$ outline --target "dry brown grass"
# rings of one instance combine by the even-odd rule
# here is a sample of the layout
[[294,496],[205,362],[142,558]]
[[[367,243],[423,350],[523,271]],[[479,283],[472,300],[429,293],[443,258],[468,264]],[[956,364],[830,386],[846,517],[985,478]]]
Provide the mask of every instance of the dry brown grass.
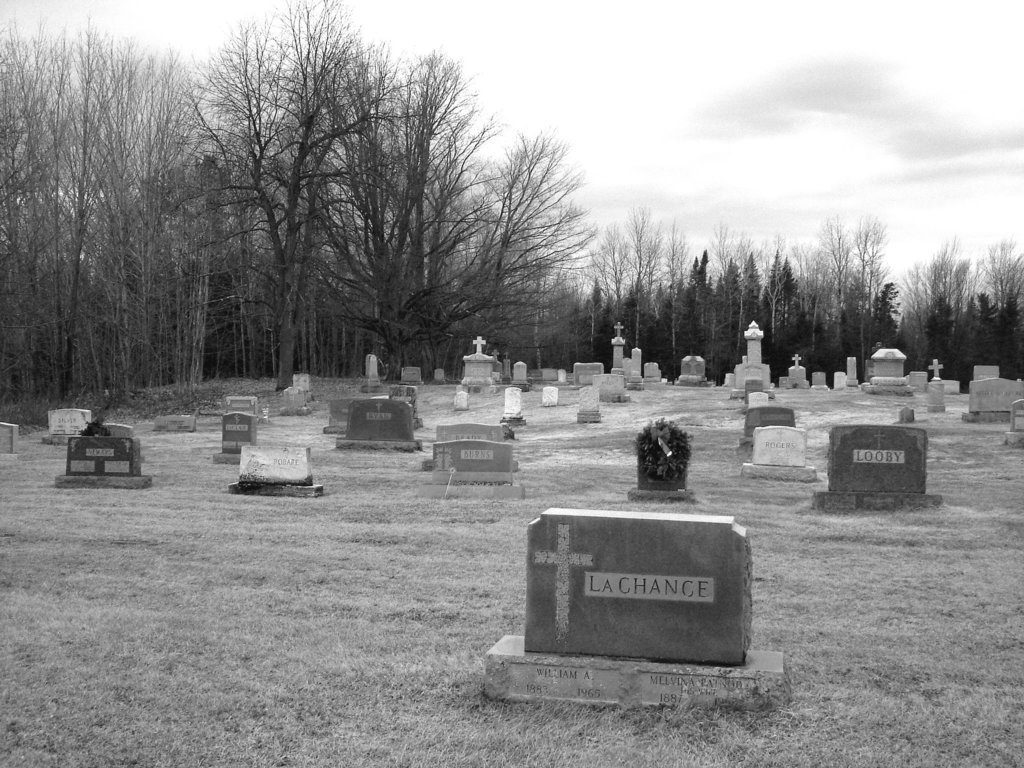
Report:
[[[560,407],[541,410],[539,391],[523,396],[527,422],[516,443],[526,501],[419,500],[420,455],[338,452],[323,431],[328,398],[344,385],[314,379],[314,416],[275,419],[260,431],[261,444],[311,445],[315,480],[327,487],[324,499],[249,498],[227,494],[235,469],[210,461],[219,441],[219,419],[202,416],[197,434],[152,433],[150,421],[136,424],[154,487],[143,491],[57,491],[52,478],[63,471],[63,451],[24,435],[20,460],[0,467],[0,764],[46,766],[550,766],[1020,765],[1024,748],[1024,649],[1023,452],[1002,446],[1003,425],[963,424],[967,397],[950,397],[946,414],[917,414],[930,435],[929,492],[944,494],[945,506],[923,512],[828,516],[810,510],[811,485],[742,479],[736,449],[743,418],[721,390],[660,388],[635,394],[633,404],[604,405],[601,425],[576,425],[575,392],[562,389]],[[481,695],[483,653],[504,634],[522,632],[525,592],[525,524],[545,508],[659,509],[625,500],[636,479],[631,440],[642,424],[663,415],[685,424],[694,441],[690,483],[699,501],[687,511],[733,515],[748,528],[754,555],[754,646],[786,653],[795,688],[792,705],[768,714],[496,704]],[[900,401],[857,394],[780,393],[809,433],[809,462],[823,471],[830,423],[893,423]],[[425,441],[438,423],[498,422],[502,397],[475,397],[469,414],[451,412],[452,387],[421,387]]]

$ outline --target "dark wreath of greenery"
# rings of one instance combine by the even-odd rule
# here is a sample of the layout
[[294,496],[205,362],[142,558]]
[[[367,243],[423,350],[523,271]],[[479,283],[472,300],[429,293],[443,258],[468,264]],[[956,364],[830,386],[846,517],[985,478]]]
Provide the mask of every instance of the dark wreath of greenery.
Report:
[[[688,434],[678,427],[675,422],[663,418],[649,424],[637,434],[635,441],[639,470],[646,477],[653,480],[674,480],[685,477],[690,457],[690,443]],[[663,446],[662,441],[667,447],[668,453]]]

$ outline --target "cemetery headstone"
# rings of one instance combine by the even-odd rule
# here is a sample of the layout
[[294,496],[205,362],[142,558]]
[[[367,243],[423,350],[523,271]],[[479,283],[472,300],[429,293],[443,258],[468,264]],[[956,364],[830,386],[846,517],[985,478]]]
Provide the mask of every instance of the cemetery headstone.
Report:
[[305,398],[307,402],[313,399],[312,395],[310,374],[306,373],[293,373],[293,379],[292,386],[303,391]]
[[556,382],[558,379],[558,371],[553,368],[542,368],[540,371],[540,379],[544,382]]
[[506,635],[488,653],[485,660],[485,694],[493,698],[515,701],[557,700],[633,706],[711,707],[767,709],[782,705],[792,697],[783,653],[750,650],[752,565],[747,533],[732,517],[550,508],[528,525],[526,621],[524,636]]
[[107,422],[103,425],[106,427],[108,436],[112,437],[129,438],[129,439],[134,438],[134,427],[125,424],[117,423]]
[[530,386],[527,366],[525,362],[519,361],[514,364],[512,368],[512,384],[522,391],[530,391]]
[[486,495],[493,498],[512,499],[525,499],[525,487],[514,484],[515,463],[513,457],[513,444],[508,442],[465,439],[434,443],[434,468],[430,482],[422,488],[422,495],[428,498],[448,498],[455,495],[464,495],[467,490],[473,495]]
[[401,368],[401,377],[400,381],[402,384],[413,385],[419,385],[423,383],[422,379],[421,368],[414,366],[409,366]]
[[836,371],[833,375],[833,390],[837,392],[845,391],[847,384],[847,373],[840,371]]
[[490,425],[474,423],[462,423],[450,425],[438,425],[436,429],[436,442],[447,442],[461,440],[482,440],[494,442],[500,442],[504,440],[504,428],[500,425]]
[[54,479],[57,488],[107,488],[138,489],[152,487],[152,477],[141,473],[141,447],[139,439],[120,437],[98,437],[70,436],[67,443],[66,473]]
[[945,412],[945,396],[946,390],[944,381],[938,379],[934,379],[928,383],[927,400],[927,409],[929,413]]
[[229,485],[229,493],[248,495],[302,497],[318,497],[323,495],[323,486],[314,484],[311,469],[309,447],[294,447],[266,448],[247,445],[242,447],[238,482]]
[[422,442],[414,438],[414,420],[412,406],[405,402],[388,398],[374,398],[354,401],[350,404],[346,433],[344,437],[339,437],[336,442],[336,448],[343,449],[417,451],[422,450]]
[[857,376],[857,358],[852,356],[847,358],[846,385],[850,387],[857,387],[859,382]]
[[301,388],[293,386],[282,390],[282,404],[279,415],[284,416],[305,416],[310,414],[311,410],[307,404],[307,392]]
[[598,389],[601,402],[614,403],[622,403],[629,402],[630,396],[626,394],[626,381],[624,376],[617,374],[603,374],[594,377],[594,385]]
[[735,386],[735,372],[730,372],[725,374],[723,386],[729,389],[733,389]]
[[706,386],[710,385],[706,378],[706,362],[702,356],[688,355],[681,359],[680,368],[680,374],[676,381],[676,385],[687,386]]
[[927,392],[928,376],[927,371],[911,371],[908,375],[908,385],[915,392],[923,394]]
[[913,408],[909,407],[904,407],[897,410],[897,423],[913,423],[915,420],[915,412]]
[[18,449],[18,441],[19,427],[15,424],[0,422],[0,460],[12,461],[17,459]]
[[192,415],[166,415],[156,417],[153,430],[158,431],[185,432],[194,433],[197,428],[197,422],[196,417],[193,413]]
[[411,406],[413,414],[414,429],[418,429],[423,427],[423,422],[419,414],[417,402],[418,398],[418,388],[415,386],[398,384],[391,387],[389,394],[389,399],[407,403]]
[[635,436],[634,443],[637,459],[637,488],[626,493],[629,501],[695,502],[694,494],[687,487],[688,470],[691,451],[689,435],[673,421],[662,418],[648,424]]
[[811,388],[812,390],[823,391],[828,391],[829,389],[827,385],[826,374],[824,371],[812,372]]
[[1012,402],[1010,406],[1010,431],[1005,434],[1004,444],[1015,447],[1024,447],[1024,399],[1019,399]]
[[791,388],[790,384],[790,380],[788,376],[780,376],[778,382],[778,388],[783,390]]
[[787,374],[790,388],[801,389],[807,389],[809,386],[807,379],[807,375],[806,368],[798,363],[801,358],[799,354],[793,355],[794,365],[789,367]]
[[639,348],[633,348],[628,369],[625,373],[625,381],[626,389],[633,391],[638,391],[643,390],[644,381],[643,376],[642,350]]
[[891,348],[881,348],[872,354],[869,383],[862,386],[862,390],[869,394],[882,394],[904,396],[913,396],[914,391],[909,385],[908,377],[904,373],[906,357],[900,350]]
[[942,496],[926,493],[928,434],[920,427],[864,425],[843,425],[831,428],[828,461],[829,490],[813,494],[813,507],[818,510],[842,512],[860,509],[885,510],[939,506],[942,502]]
[[600,395],[596,386],[592,385],[579,389],[579,400],[577,418],[577,423],[598,423],[601,421],[600,406]]
[[93,420],[92,411],[85,409],[56,409],[48,411],[48,434],[42,439],[43,443],[54,445],[65,445],[69,436],[78,436],[88,423]]
[[466,391],[461,389],[455,392],[453,407],[455,411],[469,411],[469,393]]
[[767,406],[769,403],[769,394],[761,391],[753,391],[748,394],[747,401],[748,407],[754,407]]
[[660,383],[662,378],[659,364],[655,362],[645,363],[643,369],[643,377],[645,383]]
[[1024,397],[1024,381],[997,378],[988,378],[969,382],[969,401],[968,412],[961,416],[964,422],[979,423],[1009,422],[1010,418],[1010,404],[1016,400]]
[[434,382],[442,384],[446,382],[445,372],[443,368],[434,368],[434,374],[433,378]]
[[226,412],[233,412],[248,413],[254,416],[259,416],[258,398],[254,396],[227,396],[225,399]]
[[806,430],[785,426],[769,426],[754,428],[752,442],[753,446],[751,462],[742,464],[741,476],[746,478],[788,481],[814,482],[818,479],[814,466],[806,466]]
[[[614,327],[617,333],[611,342],[612,346],[613,355],[611,372],[625,375],[625,370],[624,347],[626,342],[622,335],[622,331],[624,327],[621,322],[617,322]],[[599,373],[604,373],[603,368]],[[580,385],[579,380],[576,385]]]
[[257,445],[258,417],[252,413],[234,412],[229,412],[222,417],[222,440],[221,453],[213,455],[213,463],[239,463],[241,455],[242,445]]
[[744,426],[744,434],[740,441],[740,447],[752,445],[754,430],[759,427],[776,426],[795,427],[795,413],[792,408],[783,406],[762,405],[754,407],[748,407],[745,417]]
[[375,354],[370,353],[365,356],[364,361],[364,369],[365,383],[359,386],[359,391],[363,393],[378,393],[382,391],[382,384],[379,371],[379,360]]
[[972,373],[972,381],[980,380],[990,378],[1000,378],[1000,369],[998,365],[974,365]]
[[541,403],[542,407],[554,407],[558,405],[558,388],[553,386],[548,386],[543,388],[542,393],[542,398]]
[[469,392],[475,394],[484,392],[493,394],[496,390],[492,376],[493,370],[493,365],[496,361],[495,357],[483,353],[483,347],[486,342],[479,334],[473,342],[476,348],[475,352],[463,357],[464,369],[464,376],[460,384]]
[[525,425],[526,421],[522,414],[522,390],[517,387],[507,387],[505,391],[504,411],[500,422],[514,427]]
[[567,383],[567,373],[565,369],[557,369],[557,383],[562,384]]

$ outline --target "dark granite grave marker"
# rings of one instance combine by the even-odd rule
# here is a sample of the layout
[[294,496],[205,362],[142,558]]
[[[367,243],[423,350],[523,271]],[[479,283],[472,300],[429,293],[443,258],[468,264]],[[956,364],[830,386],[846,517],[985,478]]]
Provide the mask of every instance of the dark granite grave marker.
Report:
[[484,440],[498,442],[504,441],[504,428],[500,425],[491,425],[471,423],[462,423],[449,425],[438,425],[436,429],[436,442],[446,442],[456,440]]
[[746,411],[744,426],[744,438],[749,441],[753,436],[754,430],[759,427],[778,426],[795,427],[795,415],[793,409],[785,406],[769,406],[752,406]]
[[222,418],[222,453],[239,456],[243,445],[257,445],[257,431],[258,417],[252,413],[232,412],[225,414]]
[[152,483],[152,477],[141,475],[142,458],[140,441],[134,438],[112,437],[73,436],[68,438],[65,475],[56,477],[56,487],[105,487],[138,488],[149,487]]
[[342,448],[388,449],[410,451],[422,450],[422,444],[414,438],[413,406],[403,401],[381,398],[352,401],[350,405],[346,433],[344,438],[338,438],[336,446]]

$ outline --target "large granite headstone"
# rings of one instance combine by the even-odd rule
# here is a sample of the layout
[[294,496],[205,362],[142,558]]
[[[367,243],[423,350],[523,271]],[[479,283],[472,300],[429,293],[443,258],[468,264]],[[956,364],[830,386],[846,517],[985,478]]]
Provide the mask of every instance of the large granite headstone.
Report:
[[629,402],[629,395],[626,394],[626,377],[619,374],[602,374],[593,377],[594,385],[598,390],[601,402],[616,403],[620,403]]
[[680,374],[676,380],[676,385],[687,386],[706,386],[710,384],[706,378],[706,362],[702,356],[688,355],[681,359],[680,368]]
[[573,368],[574,383],[578,387],[589,386],[594,383],[593,379],[595,375],[600,375],[604,373],[604,365],[601,363],[586,363],[576,362]]
[[829,491],[815,493],[813,503],[816,509],[828,511],[848,511],[858,509],[886,510],[907,507],[927,507],[941,505],[941,496],[926,494],[928,433],[922,428],[903,426],[844,425],[831,428],[828,461]]
[[350,404],[348,422],[345,436],[337,438],[336,447],[340,449],[378,449],[408,451],[422,450],[422,443],[414,438],[413,408],[407,403],[385,398],[373,398],[354,401]]
[[366,398],[362,396],[351,396],[349,397],[337,398],[328,401],[329,417],[329,425],[323,428],[323,434],[343,434],[347,431],[348,415],[350,406],[353,401]]
[[254,396],[227,396],[225,399],[226,412],[232,412],[249,413],[255,416],[259,415],[258,397]]
[[972,372],[972,381],[974,381],[991,378],[1000,378],[1000,367],[997,365],[974,365]]
[[70,436],[67,443],[66,474],[55,478],[55,486],[63,488],[125,488],[132,489],[147,488],[152,485],[152,476],[141,475],[142,458],[140,440],[133,438]]
[[731,517],[591,510],[549,509],[528,525],[527,550],[527,595],[525,637],[507,635],[487,653],[485,692],[490,697],[515,701],[556,700],[627,705],[716,706],[756,709],[775,707],[790,700],[790,685],[782,653],[750,650],[752,560],[745,530]]
[[43,438],[42,442],[53,445],[65,445],[69,436],[79,436],[88,423],[92,421],[92,414],[90,410],[84,409],[55,409],[48,411],[48,434]]
[[286,388],[282,392],[282,404],[279,415],[284,416],[305,416],[310,414],[311,410],[307,404],[307,391],[294,386]]
[[314,485],[311,469],[309,447],[292,447],[266,448],[244,445],[241,452],[238,483],[229,484],[229,492],[246,495],[304,497],[323,496],[323,485]]
[[428,498],[447,498],[460,495],[481,495],[503,499],[525,499],[524,486],[514,484],[515,472],[518,468],[514,460],[512,443],[501,441],[471,440],[455,440],[433,443],[434,465],[430,482],[422,487],[421,495]]
[[242,445],[256,445],[258,432],[258,416],[252,413],[234,412],[229,412],[222,417],[222,440],[221,453],[213,456],[214,463],[239,463]]
[[1011,403],[1024,397],[1024,382],[999,378],[987,378],[970,382],[968,413],[962,415],[962,421],[990,423],[1009,421],[1010,407]]
[[743,437],[740,442],[740,446],[751,444],[755,428],[759,427],[776,426],[795,427],[795,411],[791,408],[783,406],[762,405],[748,408],[745,416]]

